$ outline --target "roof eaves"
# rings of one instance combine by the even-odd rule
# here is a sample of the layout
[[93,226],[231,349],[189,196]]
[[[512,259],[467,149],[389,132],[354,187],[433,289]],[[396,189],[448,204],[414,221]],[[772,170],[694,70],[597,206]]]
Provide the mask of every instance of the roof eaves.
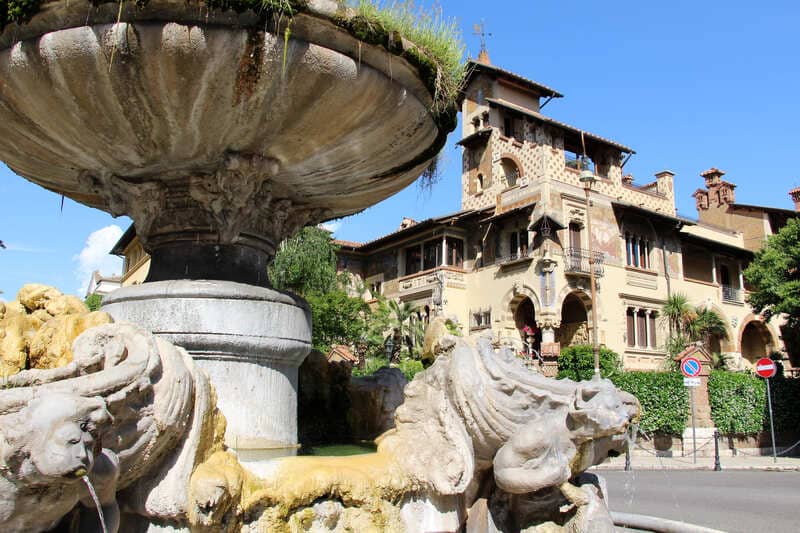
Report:
[[489,71],[523,84],[538,92],[543,96],[558,98],[563,97],[563,94],[552,88],[540,83],[515,73],[490,64],[469,60],[467,64],[467,69],[466,84],[468,84],[474,74],[481,70]]
[[109,252],[110,255],[115,255],[119,256],[124,255],[125,248],[132,242],[136,235],[135,225],[131,224],[122,235]]
[[599,143],[614,147],[626,153],[635,154],[636,152],[631,148],[611,140],[575,127],[557,120],[553,119],[542,114],[522,107],[503,100],[491,98],[485,99],[492,104],[512,110],[534,119],[572,132],[578,134],[584,133],[585,137]]

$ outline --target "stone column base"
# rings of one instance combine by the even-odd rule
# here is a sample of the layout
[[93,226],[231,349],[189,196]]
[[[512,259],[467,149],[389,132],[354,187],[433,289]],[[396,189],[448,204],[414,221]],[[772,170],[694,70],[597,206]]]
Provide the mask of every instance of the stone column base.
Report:
[[225,443],[238,453],[243,464],[256,464],[277,457],[294,454],[297,448],[297,379],[298,367],[311,349],[311,319],[309,307],[301,298],[266,288],[226,281],[188,280],[158,281],[123,288],[107,295],[102,308],[117,321],[128,321],[150,330],[158,336],[186,349],[209,376],[217,394],[218,406],[227,419]]

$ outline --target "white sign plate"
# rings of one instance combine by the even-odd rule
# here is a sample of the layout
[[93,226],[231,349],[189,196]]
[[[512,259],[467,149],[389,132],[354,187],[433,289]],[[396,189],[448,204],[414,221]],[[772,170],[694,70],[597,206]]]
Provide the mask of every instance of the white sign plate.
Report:
[[689,387],[699,387],[701,384],[701,378],[697,377],[692,378],[686,377],[684,377],[684,386]]

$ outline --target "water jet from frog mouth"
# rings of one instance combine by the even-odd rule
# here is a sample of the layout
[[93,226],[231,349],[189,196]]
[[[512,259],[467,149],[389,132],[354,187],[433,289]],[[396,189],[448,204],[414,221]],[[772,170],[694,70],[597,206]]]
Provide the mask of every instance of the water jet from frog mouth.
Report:
[[89,479],[88,475],[85,475],[81,478],[87,486],[89,492],[95,504],[97,510],[98,516],[103,533],[108,533],[103,513],[101,504],[98,497],[94,487]]

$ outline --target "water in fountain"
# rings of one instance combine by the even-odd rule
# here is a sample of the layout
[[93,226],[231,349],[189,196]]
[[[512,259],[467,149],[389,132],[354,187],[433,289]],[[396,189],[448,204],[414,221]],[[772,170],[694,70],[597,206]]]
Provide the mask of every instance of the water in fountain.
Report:
[[[626,471],[624,487],[624,493],[626,505],[630,509],[633,505],[633,501],[635,493],[635,482],[636,478],[635,471],[632,467]],[[627,451],[628,457],[630,457],[635,446],[635,440],[639,430],[638,424],[631,424],[628,431],[625,434],[627,441]]]
[[82,477],[82,479],[86,485],[91,496],[95,504],[103,533],[108,533],[103,513],[101,504],[94,488],[88,476],[88,475]]

